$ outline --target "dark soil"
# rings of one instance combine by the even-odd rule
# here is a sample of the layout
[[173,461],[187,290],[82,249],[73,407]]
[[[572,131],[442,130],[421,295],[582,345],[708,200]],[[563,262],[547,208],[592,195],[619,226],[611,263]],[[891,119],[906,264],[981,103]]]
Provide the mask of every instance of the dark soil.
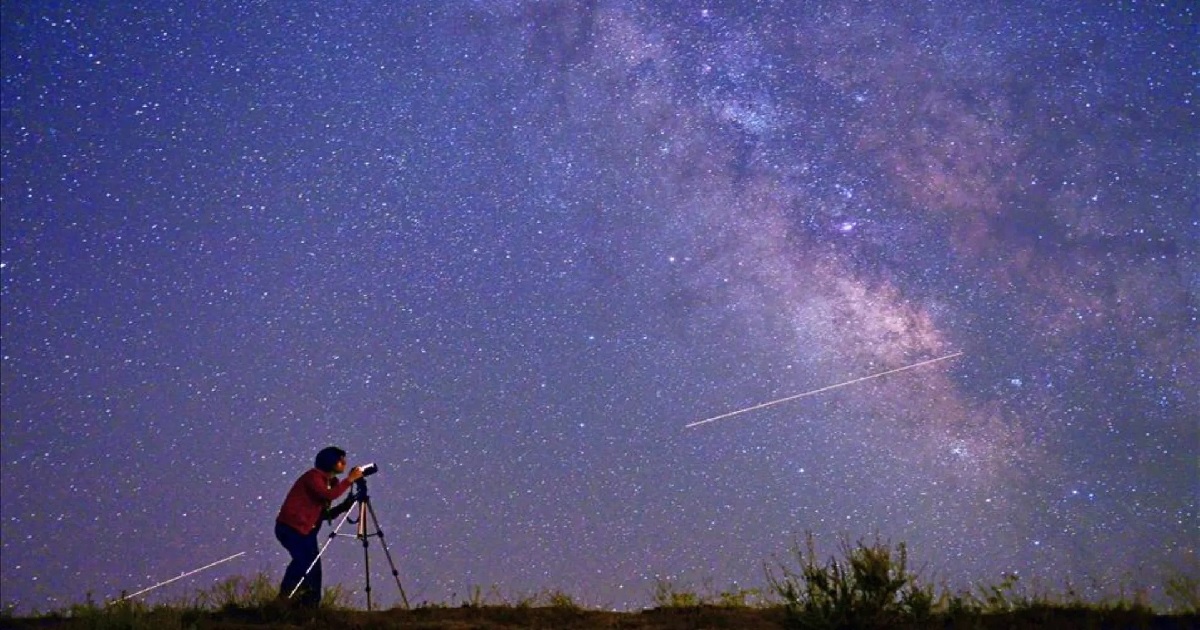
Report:
[[[645,630],[699,630],[703,629],[774,630],[799,627],[784,608],[735,608],[711,606],[654,609],[638,612],[614,612],[557,607],[485,606],[481,607],[397,609],[382,611],[319,611],[255,609],[231,609],[215,612],[142,612],[134,618],[108,613],[80,617],[0,618],[0,628],[26,629],[183,628],[226,630],[321,628],[352,629],[489,630],[524,628],[554,630],[612,629]],[[1004,615],[972,615],[959,618],[939,617],[927,622],[884,626],[900,628],[974,629],[986,630],[1036,628],[1073,629],[1200,629],[1200,615],[1157,615],[1143,611],[1109,611],[1090,609],[1023,610]]]

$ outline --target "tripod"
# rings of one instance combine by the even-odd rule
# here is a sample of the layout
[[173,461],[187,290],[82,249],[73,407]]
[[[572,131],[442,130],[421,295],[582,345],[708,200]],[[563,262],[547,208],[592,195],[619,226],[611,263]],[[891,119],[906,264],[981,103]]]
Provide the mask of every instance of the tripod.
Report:
[[[361,541],[364,555],[365,590],[367,601],[367,611],[372,610],[369,544],[370,537],[378,537],[395,580],[405,609],[410,607],[399,577],[399,573],[389,551],[369,497],[365,477],[355,481],[354,504],[345,514],[331,533],[323,546],[300,580],[288,596],[290,598],[296,594],[305,579],[316,565],[332,540],[339,535],[338,531],[347,520],[357,525],[354,537]],[[368,516],[375,530],[369,533],[367,526]],[[350,515],[357,511],[358,520],[350,519]]]

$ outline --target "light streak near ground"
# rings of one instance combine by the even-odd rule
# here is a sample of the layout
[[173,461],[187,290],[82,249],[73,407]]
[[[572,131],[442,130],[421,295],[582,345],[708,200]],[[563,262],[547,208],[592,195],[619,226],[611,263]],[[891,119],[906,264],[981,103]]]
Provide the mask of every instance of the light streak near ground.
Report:
[[170,583],[231,560],[247,553],[243,551],[185,573],[175,577],[158,583],[129,595],[125,595],[111,602],[110,605],[135,597]]
[[715,416],[688,424],[684,428],[691,428],[723,419],[805,397],[876,378],[916,368],[960,356],[964,353],[960,351],[954,353],[889,370],[854,379],[793,395]]

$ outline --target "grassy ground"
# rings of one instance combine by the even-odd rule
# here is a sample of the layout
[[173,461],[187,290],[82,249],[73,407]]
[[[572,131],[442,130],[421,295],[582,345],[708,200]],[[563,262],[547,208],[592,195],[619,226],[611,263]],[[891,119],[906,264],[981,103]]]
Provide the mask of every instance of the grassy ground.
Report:
[[314,612],[289,611],[267,607],[244,609],[232,607],[216,611],[202,611],[162,608],[131,613],[107,611],[68,617],[58,615],[0,619],[0,628],[29,629],[192,629],[203,630],[314,628],[364,629],[491,630],[522,628],[563,629],[691,630],[700,628],[751,630],[771,630],[797,628],[954,628],[983,630],[1025,628],[1086,629],[1131,628],[1158,629],[1200,629],[1200,614],[1160,614],[1149,611],[1087,608],[1033,608],[1001,613],[935,614],[921,620],[894,620],[877,625],[808,625],[783,606],[735,608],[706,605],[692,607],[658,608],[637,612],[616,612],[539,606],[531,607],[497,606],[445,608],[426,607],[410,610],[366,611],[326,609]]
[[978,586],[973,592],[939,591],[908,570],[906,546],[873,541],[842,544],[839,556],[821,562],[810,537],[806,545],[796,547],[792,562],[767,569],[767,589],[698,594],[661,582],[653,595],[655,607],[634,613],[584,609],[564,593],[553,591],[505,603],[476,589],[467,600],[450,605],[421,605],[411,610],[362,611],[348,608],[346,594],[338,588],[326,589],[321,610],[304,609],[278,599],[270,577],[234,578],[177,603],[151,607],[132,600],[103,605],[88,601],[64,610],[20,617],[0,612],[0,628],[124,629],[373,628],[471,629],[488,630],[506,628],[672,630],[711,628],[743,629],[934,628],[975,629],[1042,628],[1200,628],[1200,578],[1183,576],[1170,580],[1165,589],[1173,602],[1169,610],[1154,610],[1140,598],[1120,596],[1103,601],[1084,601],[1077,596],[1026,592],[1015,576],[1006,576],[999,584]]

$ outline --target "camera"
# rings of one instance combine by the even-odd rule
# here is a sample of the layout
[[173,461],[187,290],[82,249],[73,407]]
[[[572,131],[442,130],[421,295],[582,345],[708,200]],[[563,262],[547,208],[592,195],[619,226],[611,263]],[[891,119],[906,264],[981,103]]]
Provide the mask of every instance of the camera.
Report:
[[375,474],[379,469],[376,463],[372,462],[364,465],[360,467],[363,477],[369,476]]

